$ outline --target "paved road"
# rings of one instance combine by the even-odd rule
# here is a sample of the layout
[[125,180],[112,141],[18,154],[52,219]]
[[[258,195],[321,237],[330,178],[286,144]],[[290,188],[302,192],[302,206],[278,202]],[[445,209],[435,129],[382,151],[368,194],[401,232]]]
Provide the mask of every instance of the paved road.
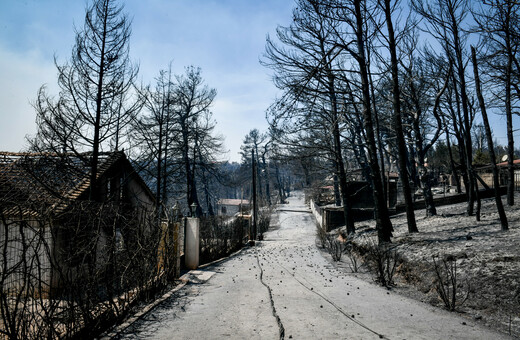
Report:
[[296,194],[278,213],[271,231],[265,234],[264,240],[225,261],[193,273],[191,282],[126,330],[119,338],[126,339],[352,339],[509,339],[508,337],[479,326],[470,320],[463,319],[453,314],[398,295],[370,283],[365,282],[334,268],[317,249],[315,243],[315,224],[312,216],[303,204],[303,196]]

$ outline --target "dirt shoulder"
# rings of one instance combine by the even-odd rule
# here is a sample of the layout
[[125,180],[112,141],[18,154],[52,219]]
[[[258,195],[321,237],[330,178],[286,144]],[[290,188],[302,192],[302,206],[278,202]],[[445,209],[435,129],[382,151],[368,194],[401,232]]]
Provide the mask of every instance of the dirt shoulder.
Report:
[[[440,268],[444,268],[444,263],[452,268],[456,266],[458,301],[463,301],[467,294],[467,300],[462,304],[457,304],[456,312],[504,333],[520,338],[520,210],[518,206],[506,207],[510,230],[506,232],[501,231],[499,219],[493,199],[484,199],[482,203],[481,221],[476,221],[475,216],[465,216],[466,204],[457,204],[437,208],[437,216],[426,218],[423,210],[416,210],[416,216],[419,233],[411,234],[407,232],[406,214],[401,214],[391,217],[394,228],[392,252],[397,254],[393,290],[404,295],[444,309],[444,304],[438,293],[438,277],[435,272],[434,258]],[[374,275],[369,273],[366,248],[375,244],[375,220],[356,223],[356,235],[353,240],[356,252],[355,258],[360,266],[356,276],[374,282]],[[352,257],[344,252],[340,261],[335,262],[336,266],[353,272]],[[520,200],[520,194],[515,199]]]

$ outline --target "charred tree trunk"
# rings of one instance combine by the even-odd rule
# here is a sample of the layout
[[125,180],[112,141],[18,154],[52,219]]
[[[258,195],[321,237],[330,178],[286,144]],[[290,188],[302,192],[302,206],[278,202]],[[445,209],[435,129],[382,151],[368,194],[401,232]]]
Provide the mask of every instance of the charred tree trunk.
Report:
[[[264,171],[265,191],[266,198],[267,202],[267,205],[270,206],[272,205],[271,198],[270,187],[269,172],[269,168],[267,164],[265,155],[267,151],[265,151],[262,155],[262,163]],[[267,149],[267,145],[265,148]]]
[[333,179],[334,200],[334,204],[338,207],[341,206],[341,197],[339,185],[339,178],[338,174],[339,170],[338,166],[336,162],[334,162],[335,164],[335,168],[336,174],[334,174]]
[[501,230],[508,230],[508,222],[503,205],[500,194],[499,171],[495,161],[496,158],[494,150],[493,140],[483,96],[481,92],[481,88],[479,75],[476,54],[474,47],[472,45],[471,50],[476,91],[478,100],[480,107],[485,130],[488,147],[492,161],[493,184],[495,193],[495,200],[501,224]]
[[480,221],[481,219],[481,202],[479,190],[477,180],[475,174],[473,174],[473,182],[474,180],[473,186],[475,189],[475,193],[476,207],[475,211],[476,221]]
[[187,123],[184,118],[181,122],[181,126],[183,142],[183,147],[182,149],[184,166],[186,174],[186,185],[187,203],[189,209],[194,202],[197,206],[197,213],[199,213],[201,208],[200,207],[199,201],[197,196],[197,192],[194,174],[195,174],[195,165],[191,162],[189,154],[190,154],[188,136],[188,128]]
[[511,80],[513,56],[513,52],[511,50],[511,44],[509,35],[507,30],[506,35],[506,46],[508,58],[505,73],[505,106],[507,126],[508,154],[508,160],[507,169],[508,175],[507,198],[507,204],[510,206],[514,205],[514,192],[515,188],[514,167],[514,142],[512,118],[511,91]]
[[366,64],[364,37],[363,31],[364,23],[360,0],[354,0],[356,27],[356,36],[357,50],[356,59],[359,65],[361,80],[363,104],[363,110],[364,126],[366,135],[371,173],[371,180],[373,185],[374,210],[376,221],[376,228],[378,232],[378,239],[379,243],[391,242],[393,228],[390,219],[383,193],[383,184],[381,178],[376,142],[374,134],[374,127],[371,109],[371,101],[369,83]]
[[158,141],[157,140],[158,145],[157,156],[157,169],[156,196],[156,208],[159,213],[160,218],[161,200],[162,196],[161,192],[162,186],[162,182],[161,182],[163,174],[162,173],[162,165],[163,159],[162,161],[163,147],[163,134],[162,123],[159,128]]
[[474,194],[475,186],[474,188],[475,181],[473,178],[472,151],[471,124],[465,76],[464,71],[464,63],[462,57],[462,49],[459,34],[458,23],[451,8],[450,9],[450,15],[453,23],[452,28],[453,40],[457,69],[458,76],[460,83],[460,87],[461,101],[463,113],[463,134],[465,142],[465,148],[466,170],[468,178],[468,182],[467,193],[468,197],[467,214],[469,216],[473,215],[473,207],[475,199]]
[[256,177],[258,185],[257,188],[258,192],[258,196],[261,201],[263,201],[262,177],[261,174],[260,159],[258,149],[258,145],[255,145],[253,149],[256,154],[255,158],[256,162],[255,164],[256,172]]
[[398,73],[398,64],[394,31],[392,21],[390,0],[384,0],[384,10],[386,19],[388,34],[388,40],[391,59],[392,89],[394,116],[394,127],[396,132],[396,136],[398,148],[398,157],[400,169],[399,174],[402,185],[405,202],[408,228],[408,232],[413,233],[418,232],[416,223],[413,203],[410,185],[406,167],[407,161],[407,154],[406,145],[402,125],[399,82]]
[[[100,137],[101,122],[102,100],[104,84],[105,59],[106,55],[105,48],[106,48],[107,28],[107,22],[108,18],[105,14],[103,18],[103,24],[101,44],[100,55],[97,84],[96,105],[94,129],[93,147],[91,163],[90,186],[90,199],[94,201],[100,200],[97,180],[97,176],[99,159]],[[104,8],[108,7],[105,3]],[[109,11],[105,9],[105,13]]]
[[[347,234],[351,234],[355,233],[355,229],[354,222],[351,210],[351,200],[348,191],[348,183],[343,158],[339,122],[339,114],[336,87],[336,80],[332,69],[331,68],[331,62],[329,59],[329,55],[326,51],[322,40],[320,43],[320,48],[324,58],[324,68],[326,73],[328,97],[331,107],[333,142],[334,161],[336,168],[336,172],[339,183],[339,187],[342,201],[343,201],[343,211]],[[336,198],[336,204],[338,203],[337,196]]]

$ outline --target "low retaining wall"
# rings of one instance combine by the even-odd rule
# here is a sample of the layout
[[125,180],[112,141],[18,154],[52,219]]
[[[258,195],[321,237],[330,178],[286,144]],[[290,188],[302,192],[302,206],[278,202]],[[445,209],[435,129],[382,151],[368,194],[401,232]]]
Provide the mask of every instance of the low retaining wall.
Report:
[[312,214],[313,214],[316,219],[316,221],[319,226],[319,227],[323,228],[323,208],[316,204],[312,198],[311,198],[309,202]]
[[[328,232],[329,231],[339,227],[345,225],[344,214],[343,207],[325,207],[319,206],[312,198],[310,201],[311,213],[315,216],[317,224],[323,229]],[[355,223],[356,222],[373,218],[373,209],[352,208],[352,212]]]
[[[343,207],[325,207],[319,206],[312,198],[310,201],[311,210],[319,226],[327,232],[339,227],[345,225]],[[442,197],[434,198],[434,203],[436,207],[466,202],[466,194],[458,194]],[[362,209],[353,207],[352,212],[355,223],[356,222],[372,219],[374,218],[373,208],[368,208]],[[489,189],[487,190],[480,190],[479,195],[481,199],[494,197],[494,189]],[[406,209],[404,204],[399,204],[389,211],[391,215],[404,212]],[[414,202],[414,210],[425,209],[425,204],[424,200],[419,200]],[[500,187],[500,194],[503,195],[507,192],[507,187]]]
[[[466,202],[467,198],[465,193],[459,194],[442,197],[434,198],[434,203],[436,207]],[[495,190],[492,188],[489,189],[479,190],[479,195],[481,199],[494,197]],[[425,209],[425,200],[418,200],[414,202],[414,210]],[[404,204],[396,205],[396,213],[406,212],[406,207]],[[505,195],[507,192],[507,187],[500,187],[500,195]]]

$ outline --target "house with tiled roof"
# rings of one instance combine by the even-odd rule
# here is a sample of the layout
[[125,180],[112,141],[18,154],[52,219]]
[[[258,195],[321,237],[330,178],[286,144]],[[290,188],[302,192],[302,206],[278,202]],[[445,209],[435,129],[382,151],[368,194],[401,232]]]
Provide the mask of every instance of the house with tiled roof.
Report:
[[[479,166],[475,168],[476,173],[477,173],[482,181],[489,187],[493,188],[493,183],[492,164],[487,165]],[[499,173],[499,182],[501,186],[506,186],[509,180],[508,169],[508,161],[503,161],[495,165],[498,167]],[[514,182],[515,190],[520,190],[520,159],[513,159]],[[479,181],[478,184],[480,188],[483,184]]]
[[219,199],[217,203],[218,216],[233,216],[239,213],[249,213],[251,205],[249,200],[239,199]]
[[[108,255],[108,250],[113,252],[114,244],[119,248],[129,247],[137,229],[128,226],[138,223],[151,213],[155,207],[154,195],[136,171],[123,152],[100,153],[97,175],[98,202],[89,202],[90,188],[90,154],[14,153],[0,152],[0,257],[6,258],[0,278],[2,288],[15,289],[28,277],[39,280],[40,291],[51,292],[62,284],[64,275],[79,275],[86,262],[97,267]],[[28,270],[27,263],[33,265]]]

